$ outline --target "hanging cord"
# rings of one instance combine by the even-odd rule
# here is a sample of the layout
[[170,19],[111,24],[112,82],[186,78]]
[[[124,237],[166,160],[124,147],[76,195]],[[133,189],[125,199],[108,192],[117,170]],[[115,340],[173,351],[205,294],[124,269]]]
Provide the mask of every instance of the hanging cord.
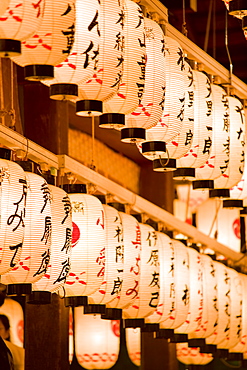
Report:
[[216,211],[215,216],[212,223],[210,230],[208,234],[208,236],[210,236],[214,226],[216,223],[216,229],[214,237],[217,238],[218,230],[218,215],[220,208],[221,204],[220,201],[217,207],[216,205]]
[[167,156],[167,160],[166,158],[164,162],[163,163],[163,158],[162,158],[160,154],[159,156],[159,160],[160,164],[164,169],[169,162],[170,157],[169,156],[169,152],[167,148],[166,150]]
[[8,110],[4,108],[4,103],[3,76],[2,62],[0,57],[0,65],[1,79],[0,96],[1,104],[0,115],[2,118],[2,124],[6,126],[5,118],[8,114],[9,115],[11,119],[11,123],[10,127],[14,129],[15,129],[16,117],[14,107],[14,64],[11,60],[10,63],[10,81],[11,79],[10,91],[11,95],[10,100],[10,109]]
[[221,358],[220,361],[226,366],[230,368],[234,368],[237,369],[242,368],[241,362],[240,361],[239,365],[235,365],[229,364],[226,360]]
[[213,58],[216,59],[216,2],[217,1],[213,0]]
[[97,169],[96,168],[94,159],[95,157],[95,124],[94,117],[92,114],[91,118],[92,122],[92,161],[90,167],[93,170]]
[[189,215],[189,206],[190,202],[191,188],[190,183],[188,186],[188,190],[186,204],[185,217],[185,219],[186,221]]
[[212,10],[213,0],[210,0],[208,15],[206,29],[204,44],[204,51],[207,52],[208,46],[209,35],[210,31],[210,27],[212,14]]
[[15,131],[16,125],[16,116],[14,106],[14,89],[15,85],[14,80],[15,82],[14,75],[14,64],[12,60],[10,61],[11,65],[11,107],[9,112],[11,119],[11,129],[12,127]]
[[230,53],[229,51],[228,42],[228,13],[226,9],[225,14],[225,45],[229,62],[230,66],[229,73],[229,84],[231,87],[232,82],[233,66]]
[[186,26],[186,22],[185,7],[185,0],[183,0],[183,17],[182,30],[182,34],[187,37],[188,31]]
[[2,66],[2,60],[0,57],[0,70],[1,76],[0,81],[1,79],[0,88],[0,95],[1,107],[0,114],[3,126],[4,124],[5,126],[5,116],[7,113],[5,109],[4,111],[4,98],[3,83]]

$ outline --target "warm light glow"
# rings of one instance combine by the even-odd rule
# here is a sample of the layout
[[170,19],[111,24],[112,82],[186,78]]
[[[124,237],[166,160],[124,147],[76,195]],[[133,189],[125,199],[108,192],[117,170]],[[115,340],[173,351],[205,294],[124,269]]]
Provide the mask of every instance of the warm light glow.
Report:
[[129,357],[132,362],[137,366],[141,366],[141,335],[140,328],[127,328],[125,329],[126,341],[126,345]]
[[0,307],[0,314],[3,314],[7,316],[9,320],[10,324],[10,341],[14,344],[20,347],[23,347],[24,339],[24,316],[22,306],[18,302],[14,300],[9,298],[5,298],[4,304]]
[[9,5],[10,1],[11,0],[1,0],[0,7],[0,15],[2,15],[6,10]]
[[201,353],[199,348],[195,347],[196,348],[192,348],[188,347],[188,343],[178,343],[176,344],[177,352],[177,359],[181,362],[187,365],[206,365],[211,362],[213,358],[212,354],[205,353]]

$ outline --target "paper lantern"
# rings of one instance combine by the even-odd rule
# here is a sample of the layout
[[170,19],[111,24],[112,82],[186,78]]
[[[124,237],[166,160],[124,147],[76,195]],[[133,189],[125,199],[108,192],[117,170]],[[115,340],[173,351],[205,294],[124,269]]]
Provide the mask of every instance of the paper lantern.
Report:
[[197,329],[198,324],[198,320],[201,315],[202,304],[203,294],[203,272],[201,258],[201,254],[196,251],[195,249],[191,248],[187,248],[189,259],[189,283],[190,289],[189,308],[188,315],[184,323],[180,327],[175,330],[175,333],[188,333],[192,332]]
[[20,347],[23,347],[24,337],[24,316],[22,306],[18,302],[14,300],[9,298],[5,298],[4,303],[0,308],[0,314],[3,314],[7,316],[9,320],[10,326],[10,338],[12,343]]
[[197,327],[188,335],[189,341],[193,345],[197,342],[196,338],[206,338],[211,335],[214,331],[215,325],[217,325],[218,319],[218,307],[217,286],[215,268],[214,264],[211,258],[207,255],[201,254],[200,256],[202,267],[202,281],[203,285],[201,294],[200,295],[201,303],[201,307],[197,322]]
[[73,360],[74,354],[74,340],[73,323],[73,316],[72,309],[70,306],[69,311],[69,360],[70,366]]
[[114,285],[111,293],[114,298],[115,299],[106,304],[107,312],[111,312],[109,309],[115,308],[122,309],[127,307],[132,304],[138,295],[139,288],[141,253],[141,231],[139,222],[132,216],[119,211],[123,230],[123,239],[120,244],[122,247],[117,251],[119,258],[123,258],[123,271],[119,270],[119,275],[115,274]]
[[120,344],[119,321],[114,321],[102,320],[99,315],[91,316],[83,315],[83,308],[75,308],[75,351],[78,363],[86,369],[109,369],[116,363],[119,354]]
[[139,291],[137,296],[133,303],[127,308],[123,310],[123,317],[125,319],[125,328],[127,323],[132,326],[131,319],[142,319],[152,314],[155,310],[159,302],[160,280],[159,251],[159,240],[155,231],[151,226],[140,223],[141,242],[140,265],[140,274]]
[[125,329],[126,341],[126,346],[129,357],[132,362],[137,366],[141,366],[141,333],[140,328],[127,328]]
[[106,236],[105,251],[104,279],[98,290],[93,294],[89,296],[89,304],[103,304],[107,303],[111,301],[116,297],[117,293],[116,284],[122,280],[123,271],[124,267],[124,251],[123,232],[123,228],[120,216],[117,210],[113,207],[107,205],[103,205],[104,213],[104,224]]
[[241,239],[240,230],[240,223],[239,210],[235,209],[223,208],[222,203],[219,199],[215,198],[216,199],[209,199],[200,205],[197,210],[197,228],[202,232],[210,237],[215,238],[215,234],[218,242],[223,244],[227,246],[231,249],[237,252],[240,252]]
[[1,183],[0,190],[0,214],[1,212],[0,224],[0,275],[6,273],[13,268],[16,267],[20,257],[21,250],[23,246],[24,231],[24,227],[26,224],[25,218],[26,198],[27,187],[25,174],[22,168],[17,164],[8,160],[0,159],[0,179]]
[[241,19],[245,16],[247,16],[247,6],[245,1],[241,0],[229,0],[228,5],[229,10],[229,14],[236,17]]
[[[25,40],[32,36],[36,32],[40,26],[42,20],[44,8],[45,0],[40,0],[35,2],[32,0],[10,0],[9,5],[5,12],[1,14],[0,21],[0,57],[8,57],[20,54],[21,50],[21,41]],[[6,5],[5,0],[3,3]]]
[[2,0],[0,6],[0,15],[2,15],[6,10],[9,5],[10,1],[11,0]]
[[213,180],[218,178],[226,172],[229,162],[229,147],[230,143],[229,128],[229,105],[227,97],[224,89],[217,85],[211,84],[212,94],[212,106],[213,128],[212,144],[209,159],[203,165],[196,169],[196,179],[193,183],[193,188],[213,188]]
[[188,343],[177,343],[176,346],[177,355],[177,359],[182,363],[188,365],[206,365],[211,362],[213,358],[212,354],[208,353],[201,353],[199,348],[197,347],[188,347]]
[[32,37],[22,42],[22,55],[12,58],[13,61],[24,68],[25,79],[30,80],[39,80],[53,78],[54,75],[53,66],[63,61],[70,53],[74,42],[75,24],[75,0],[46,0],[43,17],[40,28],[35,33]]
[[189,269],[187,248],[179,241],[170,239],[169,237],[162,233],[158,233],[158,237],[161,238],[160,261],[160,293],[159,302],[156,311],[151,315],[145,319],[145,323],[159,323],[161,329],[175,329],[184,323],[188,314],[189,304]]
[[59,290],[64,285],[70,269],[71,242],[72,240],[72,224],[71,205],[70,200],[65,191],[53,185],[48,185],[51,192],[51,207],[52,225],[51,238],[50,261],[46,272],[42,278],[33,284],[32,291],[33,289],[32,295],[29,300],[29,303],[36,303],[40,298],[40,291],[47,293],[49,292],[53,293]]
[[51,210],[51,194],[46,180],[42,177],[36,174],[29,172],[25,172],[27,183],[25,224],[23,244],[21,250],[21,256],[17,265],[9,272],[3,275],[1,281],[4,284],[8,285],[7,290],[8,294],[25,294],[30,293],[30,285],[40,279],[46,273],[50,258],[51,232],[52,225]]
[[[190,114],[188,108],[192,106],[193,108],[193,90],[188,96],[185,92],[187,86],[190,85],[190,91],[193,84],[193,77],[191,68],[189,66],[184,60],[183,52],[180,46],[176,41],[169,37],[165,36],[165,98],[163,114],[161,118],[157,124],[146,131],[146,141],[140,144],[139,148],[142,154],[148,159],[153,160],[163,158],[165,152],[168,147],[162,142],[167,142],[174,138],[179,134],[181,135],[181,130],[184,124],[186,127],[190,121],[185,112],[186,110],[188,114]],[[173,159],[173,153],[169,152],[169,157]],[[161,150],[163,143],[164,150]],[[193,114],[189,117],[193,119]],[[173,150],[172,146],[169,150]]]
[[229,123],[230,121],[229,130],[230,137],[229,148],[229,162],[226,171],[218,178],[214,182],[214,190],[210,190],[210,197],[225,196],[230,196],[229,189],[236,185],[240,181],[243,174],[244,166],[245,155],[244,151],[245,141],[245,119],[244,112],[242,104],[239,99],[229,96],[227,98],[229,105]]
[[100,36],[99,47],[94,56],[94,71],[93,76],[83,83],[79,85],[79,100],[76,104],[76,114],[83,116],[93,116],[102,114],[102,103],[110,98],[117,93],[122,78],[124,57],[123,59],[124,43],[123,33],[124,21],[124,15],[123,0],[100,0],[99,21],[99,28]]
[[139,107],[126,116],[126,127],[121,130],[121,140],[128,143],[141,141],[145,140],[145,130],[156,125],[162,116],[165,100],[165,54],[164,35],[162,30],[156,22],[145,17],[144,19],[146,51],[145,87]]
[[[244,166],[243,176],[242,177],[238,184],[231,188],[230,191],[230,199],[224,199],[223,202],[223,207],[226,208],[233,208],[233,207],[237,208],[241,208],[246,206],[247,204],[247,177],[246,179],[247,173],[247,166]],[[245,214],[246,213],[246,209],[244,209],[244,210],[240,212]]]
[[80,193],[81,191],[85,192],[85,186],[78,184],[63,186],[64,189],[69,195],[72,207],[72,219],[73,231],[72,235],[71,268],[65,284],[63,288],[65,292],[66,299],[65,300],[66,305],[82,305],[87,304],[87,296],[95,292],[100,286],[103,281],[104,276],[105,258],[105,240],[104,210],[100,201],[95,197],[91,195]]
[[103,108],[104,114],[100,116],[100,127],[113,128],[120,128],[124,126],[125,118],[124,114],[129,114],[135,110],[141,102],[144,90],[145,78],[145,67],[146,63],[144,33],[144,17],[140,6],[131,0],[126,0],[125,5],[125,20],[123,33],[124,39],[124,56],[122,79],[117,94],[115,95],[109,100],[105,102]]
[[216,276],[217,286],[218,319],[215,326],[213,334],[206,339],[206,343],[215,345],[219,348],[223,348],[227,349],[236,345],[240,339],[241,333],[241,323],[242,317],[241,311],[242,307],[241,306],[242,294],[241,283],[237,276],[235,271],[224,266],[224,264],[218,262],[214,262]]
[[76,0],[76,16],[74,40],[70,53],[65,60],[56,65],[54,69],[54,79],[41,81],[43,83],[50,86],[50,98],[58,100],[75,100],[78,95],[78,84],[82,83],[92,77],[94,70],[94,58],[97,52],[99,45],[99,38],[100,38],[98,25],[99,11],[99,4],[98,0]]
[[193,70],[194,88],[194,127],[193,140],[191,148],[184,156],[177,160],[177,170],[173,176],[191,179],[194,175],[194,173],[191,174],[191,168],[197,168],[203,165],[209,157],[212,143],[212,94],[210,82],[206,74],[195,70]]

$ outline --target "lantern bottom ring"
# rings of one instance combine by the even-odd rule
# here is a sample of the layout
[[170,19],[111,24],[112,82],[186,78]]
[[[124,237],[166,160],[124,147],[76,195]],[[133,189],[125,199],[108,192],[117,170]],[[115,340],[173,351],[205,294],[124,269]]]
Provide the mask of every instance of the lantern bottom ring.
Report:
[[129,128],[123,128],[121,131],[121,141],[127,143],[136,143],[144,141],[146,138],[146,132],[144,128],[138,127],[131,127]]
[[157,172],[165,172],[172,171],[176,170],[176,159],[172,158],[163,158],[159,159],[155,159],[153,162],[153,170]]
[[21,43],[19,40],[5,39],[0,39],[0,56],[1,58],[8,57],[12,57],[17,56],[21,54]]
[[214,189],[214,181],[212,180],[194,180],[192,183],[193,190],[200,189]]
[[45,291],[32,291],[32,292],[27,298],[27,303],[32,304],[40,304],[38,305],[46,304],[50,304],[51,302],[51,292]]
[[174,171],[173,178],[175,178],[177,180],[193,180],[195,177],[195,168],[178,168]]
[[104,128],[112,128],[119,129],[124,127],[125,125],[125,115],[121,113],[105,113],[101,115],[99,121],[99,127]]
[[104,314],[105,312],[105,305],[103,304],[89,304],[85,306],[84,307],[84,314]]
[[51,65],[28,65],[24,67],[24,76],[26,80],[33,81],[39,81],[43,80],[50,79],[54,78],[54,67]]
[[106,308],[105,311],[105,313],[101,315],[101,319],[112,320],[120,320],[122,317],[122,309],[114,308]]
[[70,297],[65,297],[65,302],[64,300],[65,307],[73,307],[86,306],[88,303],[88,297],[86,296],[68,296]]
[[49,90],[50,96],[51,99],[58,100],[73,100],[77,98],[78,96],[78,85],[72,83],[62,84],[56,83],[58,84],[53,84],[51,85]]
[[8,296],[15,295],[27,295],[31,294],[32,290],[32,284],[24,283],[23,284],[19,283],[20,284],[11,284],[7,285],[7,294]]
[[93,116],[99,116],[102,114],[103,110],[103,105],[102,101],[96,100],[78,100],[76,103],[76,114],[80,116],[92,117]]
[[140,318],[136,318],[138,319],[124,319],[123,323],[123,327],[126,328],[141,328],[145,327],[145,323],[144,319]]

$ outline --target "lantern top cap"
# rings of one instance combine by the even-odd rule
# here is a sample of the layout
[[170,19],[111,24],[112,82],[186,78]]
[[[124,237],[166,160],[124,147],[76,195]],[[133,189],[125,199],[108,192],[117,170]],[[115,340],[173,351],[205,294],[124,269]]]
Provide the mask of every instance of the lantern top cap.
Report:
[[68,193],[87,193],[86,185],[84,184],[64,184],[62,187],[63,190]]

